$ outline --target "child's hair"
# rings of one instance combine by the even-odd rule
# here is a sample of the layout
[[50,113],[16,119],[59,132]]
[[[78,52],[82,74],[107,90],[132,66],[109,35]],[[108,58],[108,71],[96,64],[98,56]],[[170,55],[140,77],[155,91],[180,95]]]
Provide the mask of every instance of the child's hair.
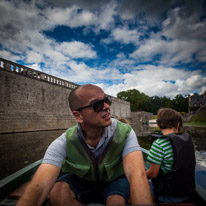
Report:
[[168,108],[162,108],[158,110],[157,119],[157,125],[158,125],[160,129],[165,129],[170,128],[170,129],[174,127],[175,128],[176,128],[179,122],[179,128],[183,127],[182,126],[182,116],[176,111],[172,109]]
[[130,125],[130,124],[129,120],[122,118],[118,118],[118,120],[129,125]]

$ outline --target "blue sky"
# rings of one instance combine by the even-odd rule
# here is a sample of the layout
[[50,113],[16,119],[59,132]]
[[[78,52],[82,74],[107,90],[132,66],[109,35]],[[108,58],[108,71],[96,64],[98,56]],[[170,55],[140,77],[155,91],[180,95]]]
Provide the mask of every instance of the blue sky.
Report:
[[16,0],[10,1],[0,0],[0,57],[4,58],[67,80],[79,84],[91,83],[100,86],[108,94],[115,96],[119,92],[134,88],[150,96],[165,96],[173,98],[177,94],[187,95],[196,92],[202,94],[206,89],[206,0],[155,0],[151,1],[139,0],[66,0],[30,0],[20,1]]

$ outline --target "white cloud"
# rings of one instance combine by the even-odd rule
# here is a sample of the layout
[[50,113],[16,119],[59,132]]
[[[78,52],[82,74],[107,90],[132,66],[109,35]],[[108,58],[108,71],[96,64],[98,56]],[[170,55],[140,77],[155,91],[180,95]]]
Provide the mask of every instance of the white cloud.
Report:
[[140,33],[135,29],[131,30],[127,28],[123,27],[124,28],[120,28],[118,27],[113,30],[111,35],[115,41],[117,41],[121,42],[125,44],[133,43],[135,44],[139,43],[139,41]]
[[38,52],[32,51],[28,51],[26,57],[27,55],[26,62],[31,63],[37,63],[34,65],[36,65],[41,62],[43,62],[44,59],[43,58],[42,54],[41,54]]
[[197,74],[195,75],[194,75],[190,77],[186,80],[185,85],[191,89],[196,89],[200,88],[204,85],[206,85],[206,77],[204,77],[198,74]]
[[[114,95],[121,91],[135,88],[151,96],[156,95],[161,95],[174,96],[179,93],[186,94],[194,90],[201,92],[206,88],[206,81],[202,71],[190,71],[186,69],[174,69],[174,67],[180,63],[188,64],[195,62],[196,64],[206,62],[206,39],[205,35],[206,31],[206,23],[204,20],[200,21],[202,1],[194,1],[194,9],[191,9],[191,0],[174,9],[170,9],[169,14],[167,9],[173,4],[172,0],[167,1],[157,0],[151,2],[147,1],[138,1],[134,0],[128,1],[96,1],[70,0],[72,1],[56,1],[53,7],[44,7],[47,2],[43,2],[39,8],[35,5],[41,1],[30,1],[28,3],[17,1],[0,1],[0,56],[9,60],[15,61],[20,60],[31,67],[68,80],[72,82],[82,83],[91,82],[102,86],[107,93]],[[107,34],[109,38],[99,41],[105,43],[112,43],[115,41],[121,42],[122,49],[119,54],[113,53],[114,58],[105,58],[101,59],[101,54],[105,51],[95,51],[92,43],[87,44],[77,39],[59,43],[55,39],[49,38],[44,34],[44,31],[51,31],[60,25],[64,25],[73,28],[81,28],[89,34],[93,32],[97,35],[104,29],[103,39]],[[152,22],[152,18],[161,16],[164,11],[166,15],[166,19],[162,23],[160,18]],[[127,50],[131,43],[136,48],[130,55],[126,49],[123,52],[124,45]],[[151,32],[150,28],[151,23],[159,29],[158,32]],[[87,65],[88,59],[94,60],[96,58],[95,66]],[[152,64],[160,66],[147,65],[137,66],[148,61],[152,61]],[[107,44],[105,47],[110,48],[105,52],[109,56],[109,50],[116,50]],[[44,63],[44,67],[40,67],[40,63]],[[77,61],[78,58],[81,58],[81,62]]]
[[129,0],[123,0],[121,4],[119,5],[120,7],[120,16],[124,19],[134,19],[137,14],[141,14],[142,15],[146,14],[147,18],[147,22],[148,21],[151,23],[155,22],[156,23],[161,14],[171,6],[173,2],[175,5],[175,1],[173,0],[161,1],[163,0],[144,1],[145,0],[140,1],[134,0],[127,1]]
[[186,16],[184,7],[170,10],[170,12],[168,12],[168,18],[162,23],[163,27],[162,34],[165,36],[169,38],[176,39],[193,40],[197,40],[197,36],[199,40],[201,40],[206,39],[205,35],[206,29],[206,21],[199,21],[200,16],[199,15],[198,11],[194,11],[194,13],[190,15]]
[[[44,63],[46,68],[44,70],[51,74],[58,74],[57,70],[58,71],[64,70],[67,63],[72,58],[96,58],[96,52],[92,49],[91,45],[83,44],[85,43],[75,41],[71,42],[66,42],[61,44],[57,43],[54,39],[49,39],[41,32],[50,28],[54,28],[56,24],[65,24],[68,22],[69,18],[64,18],[65,16],[70,14],[70,18],[72,18],[76,15],[82,16],[83,20],[88,22],[91,17],[89,12],[82,12],[78,14],[77,8],[73,7],[71,8],[58,10],[49,8],[42,13],[42,10],[37,8],[34,4],[24,3],[18,3],[14,4],[13,2],[2,1],[0,4],[0,19],[1,17],[0,26],[0,42],[2,46],[3,50],[0,50],[1,57],[14,61],[19,60],[24,60],[26,64],[30,65],[32,64],[36,66],[40,63]],[[50,19],[52,15],[54,15],[55,19]],[[81,26],[84,22],[80,23],[80,19],[78,19]],[[5,47],[8,50],[4,50]]]
[[122,78],[122,74],[119,71],[119,70],[112,68],[100,69],[88,67],[85,63],[78,63],[74,61],[70,61],[69,63],[68,61],[68,65],[71,69],[71,71],[69,71],[68,70],[70,78],[69,76],[70,81],[81,82],[85,82],[89,81],[94,83],[100,81],[115,80],[113,81],[118,80]]
[[114,95],[121,91],[125,91],[129,89],[136,89],[143,92],[149,96],[164,96],[173,97],[178,94],[186,94],[190,93],[190,91],[194,90],[198,90],[200,93],[206,85],[206,78],[198,74],[202,71],[189,71],[181,69],[177,69],[158,66],[144,65],[136,68],[137,70],[130,73],[125,73],[127,74],[122,75],[122,79],[124,79],[124,83],[119,84],[105,87],[107,93]]
[[4,58],[5,59],[10,60],[15,62],[16,61],[20,59],[21,57],[17,55],[12,54],[10,51],[2,50],[0,50],[0,56]]
[[70,59],[69,57],[62,54],[61,51],[59,51],[52,48],[54,47],[48,46],[48,49],[46,49],[45,48],[44,53],[41,54],[47,56],[44,58],[48,58],[49,61],[51,61],[51,63],[57,65],[66,64]]
[[66,25],[72,28],[75,27],[93,25],[91,24],[95,24],[97,17],[92,12],[83,10],[79,10],[81,9],[75,6],[71,6],[73,7],[65,8],[50,8],[46,9],[45,14],[46,20],[47,18],[48,25],[52,28],[56,25]]
[[[169,65],[173,66],[179,63],[188,63],[193,62],[195,58],[199,61],[204,63],[206,60],[206,54],[205,50],[206,44],[206,39],[205,35],[206,31],[206,21],[200,21],[200,18],[202,1],[196,2],[188,1],[185,6],[179,7],[174,8],[169,10],[167,18],[163,21],[162,26],[162,30],[157,33],[151,33],[150,38],[141,44],[139,46],[130,56],[139,60],[140,61],[151,61],[157,55],[160,61],[156,60],[159,64]],[[197,8],[191,8],[195,6]]]
[[96,31],[98,31],[100,29],[107,30],[111,28],[114,23],[114,17],[117,13],[116,12],[116,7],[117,5],[115,1],[112,1],[108,3],[101,6],[101,10],[98,17],[98,22],[97,22],[99,26],[97,27]]
[[105,69],[97,70],[95,74],[93,74],[94,78],[97,79],[106,81],[109,80],[121,80],[122,76],[122,75],[118,69],[114,68],[107,68]]
[[85,82],[91,80],[92,76],[92,74],[91,70],[86,64],[82,63],[77,63],[74,61],[72,61],[68,63],[68,65],[72,70],[69,75],[71,75],[70,79],[71,79],[76,82]]
[[193,56],[196,52],[197,54],[205,48],[205,43],[195,40],[188,41],[184,40],[179,40],[177,39],[168,41],[166,40],[161,39],[159,34],[148,40],[130,55],[131,57],[139,60],[140,61],[151,61],[157,55],[158,55],[160,59],[156,60],[159,63],[173,66],[174,65],[181,62],[182,63],[188,63],[193,61]]
[[72,42],[65,42],[60,45],[61,47],[62,52],[66,55],[68,55],[73,58],[93,58],[97,57],[96,52],[93,50],[92,50],[91,46],[88,45],[81,42],[74,41]]
[[127,90],[127,89],[124,84],[116,84],[110,85],[108,86],[107,84],[99,83],[100,84],[95,84],[98,86],[103,89],[103,91],[107,94],[112,96],[116,96],[118,92]]
[[116,11],[117,3],[114,1],[109,1],[106,3],[101,5],[101,7],[97,8],[96,8],[95,12],[90,8],[86,6],[87,7],[80,7],[80,5],[75,3],[69,7],[51,8],[47,8],[45,12],[45,17],[47,20],[47,24],[48,29],[54,28],[55,25],[66,25],[72,28],[76,27],[87,26],[95,26],[94,30],[99,33],[100,29],[107,30],[111,28],[111,27],[114,23],[114,17],[117,13]]
[[[184,57],[177,55],[175,56],[179,56],[179,59],[183,58],[187,56],[191,58],[194,53],[196,53],[196,58],[201,62],[205,62],[206,60],[206,54],[205,50],[206,44],[206,35],[205,37],[206,29],[206,21],[199,21],[200,17],[200,11],[193,8],[195,10],[190,10],[195,12],[190,15],[186,15],[185,8],[183,7],[181,8],[177,8],[170,11],[168,17],[163,23],[163,29],[161,33],[164,36],[169,39],[173,39],[173,41],[176,40],[177,44],[181,43],[179,48],[185,52],[181,52],[183,56]],[[200,4],[198,6],[202,4],[200,2]],[[183,15],[184,13],[185,17]]]
[[38,71],[42,71],[41,66],[40,65],[35,63],[36,64],[29,65],[25,65],[25,66],[33,69]]
[[200,90],[200,93],[198,94],[203,94],[206,90],[206,86],[202,86]]

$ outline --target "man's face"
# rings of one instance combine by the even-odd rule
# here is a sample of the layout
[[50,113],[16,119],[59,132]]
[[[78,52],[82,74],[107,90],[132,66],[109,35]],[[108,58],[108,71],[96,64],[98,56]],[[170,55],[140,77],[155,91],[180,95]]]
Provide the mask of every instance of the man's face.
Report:
[[[102,128],[106,127],[111,124],[112,120],[111,122],[110,106],[104,102],[104,106],[102,111],[99,112],[95,112],[92,107],[87,108],[80,111],[78,112],[80,113],[82,122],[80,122],[84,128],[89,126]],[[89,105],[97,101],[97,100],[101,100],[105,97],[104,93],[100,88],[96,87],[93,87],[89,89],[82,89],[84,88],[79,89],[78,94],[82,102],[82,107]]]

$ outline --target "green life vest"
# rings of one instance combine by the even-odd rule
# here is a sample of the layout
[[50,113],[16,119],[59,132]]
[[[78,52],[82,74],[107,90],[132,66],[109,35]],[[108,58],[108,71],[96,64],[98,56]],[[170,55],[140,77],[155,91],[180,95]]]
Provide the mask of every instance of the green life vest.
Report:
[[130,126],[119,121],[117,121],[117,127],[112,138],[111,138],[106,147],[101,158],[96,162],[94,157],[92,153],[90,152],[88,147],[85,142],[78,137],[77,132],[77,125],[71,128],[66,131],[67,152],[67,156],[62,165],[62,172],[67,173],[74,174],[84,179],[89,180],[93,182],[100,181],[105,181],[110,182],[119,177],[124,176],[124,173],[122,157],[122,152],[125,145],[126,140],[131,130]]

